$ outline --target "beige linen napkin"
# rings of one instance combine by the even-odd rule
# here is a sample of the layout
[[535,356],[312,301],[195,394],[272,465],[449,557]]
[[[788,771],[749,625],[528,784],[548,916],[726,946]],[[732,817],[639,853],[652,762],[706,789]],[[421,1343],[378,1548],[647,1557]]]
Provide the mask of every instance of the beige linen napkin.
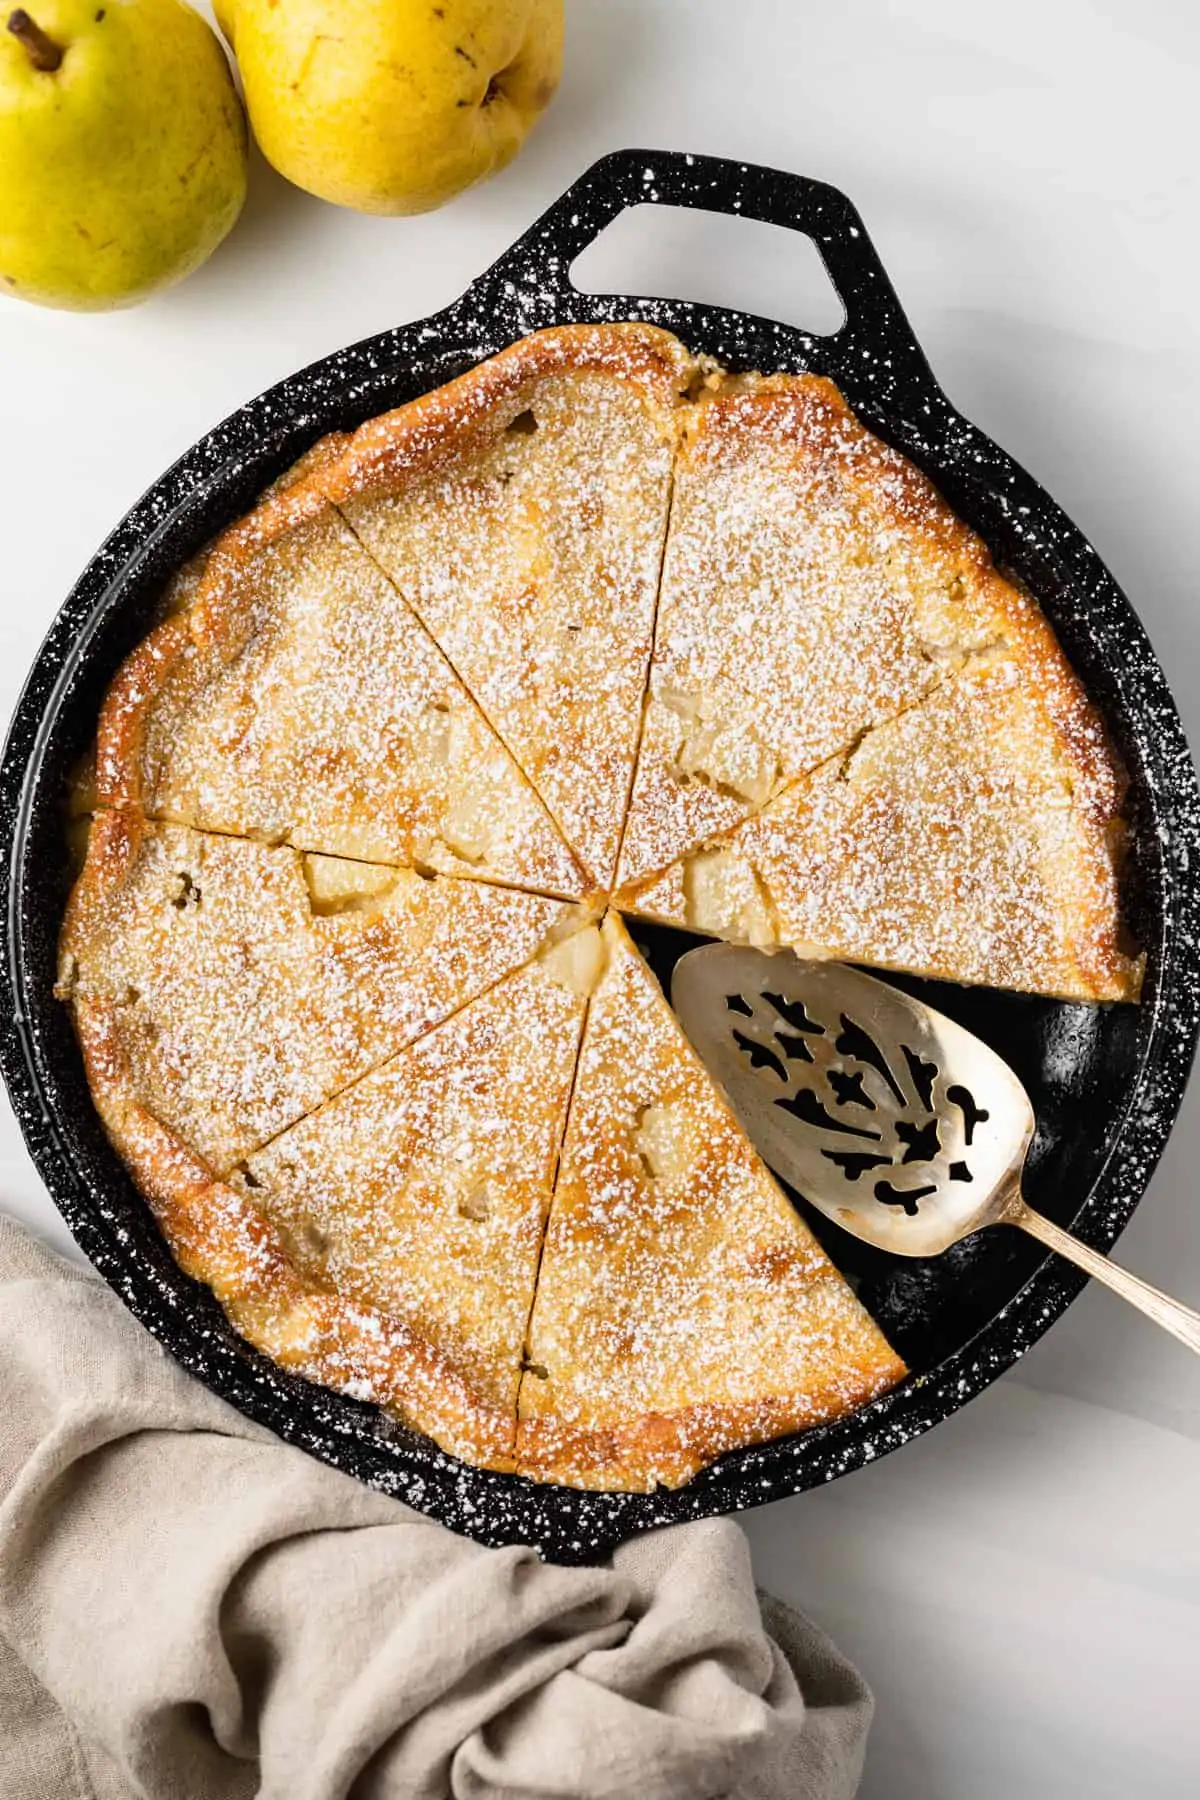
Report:
[[755,1597],[745,1536],[731,1521],[701,1522],[630,1542],[603,1568],[565,1569],[544,1564],[528,1549],[485,1550],[285,1445],[186,1377],[96,1278],[68,1266],[0,1215],[0,1795],[6,1800],[402,1800],[523,1796],[655,1800],[845,1800],[856,1791],[872,1702],[859,1678],[811,1625],[770,1597]]

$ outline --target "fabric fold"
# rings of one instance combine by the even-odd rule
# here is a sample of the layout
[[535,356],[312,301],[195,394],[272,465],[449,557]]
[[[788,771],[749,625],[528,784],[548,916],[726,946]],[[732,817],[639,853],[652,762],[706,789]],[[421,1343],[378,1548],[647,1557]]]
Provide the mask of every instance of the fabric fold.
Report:
[[857,1788],[871,1701],[859,1678],[807,1621],[754,1591],[745,1535],[729,1520],[675,1528],[622,1545],[607,1566],[568,1569],[542,1563],[531,1549],[485,1550],[285,1445],[184,1375],[97,1279],[67,1266],[9,1220],[0,1225],[0,1725],[0,1790],[8,1800],[174,1800],[429,1800],[532,1796],[575,1800],[848,1799]]

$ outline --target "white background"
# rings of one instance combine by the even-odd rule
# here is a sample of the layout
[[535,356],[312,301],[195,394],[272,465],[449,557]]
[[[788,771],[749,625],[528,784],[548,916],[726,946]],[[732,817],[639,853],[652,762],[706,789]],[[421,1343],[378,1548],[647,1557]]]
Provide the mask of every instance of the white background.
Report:
[[[130,314],[82,319],[0,301],[0,709],[6,716],[51,617],[95,545],[155,476],[218,419],[269,383],[337,346],[445,305],[595,156],[623,144],[701,150],[776,164],[838,183],[856,199],[938,374],[957,404],[1038,475],[1095,542],[1142,614],[1196,740],[1200,723],[1200,625],[1195,594],[1200,344],[1197,340],[1200,17],[1184,0],[569,0],[568,70],[558,101],[517,165],[492,185],[421,221],[372,220],[334,211],[290,189],[259,162],[243,224],[211,263],[181,289]],[[762,1581],[813,1612],[862,1665],[880,1701],[864,1793],[872,1800],[1171,1800],[1200,1791],[1200,1362],[1104,1294],[1090,1291],[1014,1373],[936,1432],[858,1476],[751,1516],[748,1524]],[[812,276],[781,234],[744,228],[745,253],[695,219],[667,220],[595,253],[614,290],[673,291],[802,316]],[[1200,1100],[1195,1095],[1119,1254],[1146,1276],[1200,1305]],[[5,1109],[0,1120],[0,1200],[61,1244],[67,1241]]]

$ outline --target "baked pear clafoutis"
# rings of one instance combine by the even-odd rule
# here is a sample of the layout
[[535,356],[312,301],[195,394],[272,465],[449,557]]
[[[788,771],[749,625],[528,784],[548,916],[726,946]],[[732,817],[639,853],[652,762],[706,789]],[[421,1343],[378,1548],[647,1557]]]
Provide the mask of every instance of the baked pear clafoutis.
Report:
[[435,638],[538,793],[595,887],[611,888],[639,737],[671,483],[679,400],[696,367],[677,339],[649,328],[579,328],[543,334],[401,413],[364,427],[324,483],[363,542]]
[[717,835],[655,879],[617,894],[626,911],[723,938],[954,980],[1087,1000],[1136,998],[1142,965],[1123,945],[1116,885],[1122,833],[1114,781],[1094,721],[1067,693],[1065,707],[1030,679],[1029,668],[1009,652],[983,651],[916,704],[796,782],[735,828]]
[[530,1327],[528,1367],[520,1385],[518,1467],[535,1477],[602,1489],[677,1486],[726,1449],[805,1427],[854,1408],[903,1377],[904,1367],[764,1167],[679,1027],[656,982],[614,913],[604,924],[605,964],[590,1005]]
[[95,1092],[101,1047],[107,1068],[135,1087],[140,1102],[219,1174],[527,961],[573,917],[567,903],[479,883],[313,855],[145,820],[137,814],[109,810],[94,817],[84,871],[72,897],[61,937],[60,994],[70,999]]
[[128,659],[107,697],[100,717],[94,782],[98,805],[141,810],[150,817],[327,854],[471,875],[569,896],[581,895],[587,882],[560,833],[440,651],[315,484],[316,457],[244,522],[225,533],[183,587],[182,602]]
[[691,1049],[616,914],[625,910],[698,931],[939,976],[1085,999],[1136,999],[1142,970],[1119,923],[1124,775],[1043,616],[910,465],[860,427],[829,383],[811,376],[725,377],[652,326],[577,326],[536,334],[431,395],[315,449],[171,584],[161,621],[114,680],[73,806],[90,818],[86,856],[63,927],[59,992],[71,1004],[97,1109],[184,1269],[211,1285],[238,1331],[286,1367],[384,1407],[469,1462],[578,1486],[637,1489],[682,1482],[723,1451],[840,1415],[897,1381],[904,1368],[759,1161]]

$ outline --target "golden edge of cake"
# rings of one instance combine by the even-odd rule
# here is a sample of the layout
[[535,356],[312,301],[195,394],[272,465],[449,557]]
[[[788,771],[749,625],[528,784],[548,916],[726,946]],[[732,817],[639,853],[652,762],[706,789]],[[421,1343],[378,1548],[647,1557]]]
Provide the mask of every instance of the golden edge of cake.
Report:
[[[816,375],[715,378],[708,393],[693,406],[683,427],[682,455],[694,467],[736,453],[740,435],[766,428],[816,465],[832,456],[848,481],[871,480],[873,497],[895,527],[954,564],[961,584],[951,602],[946,623],[961,625],[967,649],[948,663],[929,690],[959,675],[1009,662],[1045,721],[1056,759],[1069,774],[1072,804],[1084,827],[1089,855],[1110,868],[1118,884],[1127,854],[1128,828],[1123,809],[1129,786],[1127,774],[1098,713],[1035,599],[997,570],[986,543],[960,519],[920,469],[861,425],[832,381]],[[1121,941],[1125,932],[1119,916],[1093,920],[1080,938],[1108,949],[1081,964],[1062,998],[1137,1001],[1146,961]],[[731,825],[706,836],[679,859],[729,843],[748,819],[759,816],[826,766],[846,761],[858,746],[853,742],[790,778]],[[680,919],[642,906],[642,897],[662,882],[674,865],[661,863],[619,883],[613,901],[620,909],[678,926]],[[951,969],[912,968],[912,973],[959,979]],[[803,945],[800,954],[821,954],[820,945]],[[885,717],[858,738],[892,722]]]
[[[148,1203],[171,1252],[185,1273],[209,1287],[237,1332],[282,1367],[333,1390],[366,1396],[405,1424],[433,1438],[440,1448],[476,1466],[507,1472],[515,1469],[519,1369],[514,1365],[514,1405],[505,1409],[484,1397],[453,1358],[402,1318],[303,1276],[289,1252],[283,1236],[234,1180],[224,1179],[140,1098],[138,1077],[119,1029],[120,1000],[73,996],[70,1003],[93,1102],[109,1137]],[[541,965],[549,981],[583,996],[575,963],[577,945],[587,968],[587,939],[596,935],[585,908],[552,926],[534,956],[350,1084],[359,1088],[483,1001]],[[110,831],[76,888],[63,932],[68,947],[80,913],[107,886],[120,885],[128,864],[122,820],[109,814]],[[341,1097],[335,1093],[305,1117],[310,1118]]]
[[[1118,822],[1129,781],[1097,711],[1067,659],[1045,614],[1030,594],[1000,573],[985,542],[956,514],[932,482],[909,459],[880,440],[859,421],[833,382],[818,375],[766,377],[745,389],[750,398],[764,398],[769,418],[778,412],[781,434],[820,440],[822,454],[836,456],[849,480],[867,477],[875,500],[897,528],[953,561],[964,588],[949,610],[965,626],[985,626],[986,640],[970,644],[967,656],[1003,649],[1021,665],[1033,693],[1049,715],[1089,811],[1102,828]],[[739,397],[734,394],[719,433],[711,432],[712,402],[701,402],[698,441],[705,455],[720,455],[724,438],[740,429]]]
[[[55,993],[70,1005],[92,1099],[110,1140],[123,1160],[182,1270],[211,1289],[236,1331],[282,1367],[336,1391],[365,1394],[407,1425],[432,1437],[442,1449],[480,1467],[509,1470],[515,1467],[516,1404],[506,1410],[480,1393],[463,1368],[426,1335],[397,1316],[303,1275],[278,1229],[256,1206],[237,1179],[244,1163],[223,1175],[145,1100],[140,1072],[121,1029],[122,996],[85,991],[77,982],[101,924],[137,877],[139,849],[146,834],[176,829],[118,809],[99,811],[90,823],[86,857],[68,902],[60,937],[60,977]],[[531,953],[355,1074],[349,1085],[355,1089],[537,965],[558,985],[572,991],[576,980],[573,951],[587,938],[592,916],[587,908],[496,889],[498,897],[536,910],[540,921]],[[482,885],[443,875],[445,885],[478,894]],[[315,1102],[302,1116],[308,1119],[339,1098],[336,1091]],[[268,1142],[275,1142],[301,1121],[297,1116]]]
[[618,326],[563,329],[528,341],[516,359],[507,351],[463,382],[364,427],[325,482],[347,523],[421,618],[526,776],[597,889],[610,889],[640,734],[683,392],[693,377],[694,364],[678,344],[650,328]]
[[501,415],[506,401],[514,399],[532,383],[549,375],[602,370],[641,389],[648,403],[659,412],[664,435],[674,440],[680,397],[701,366],[672,333],[643,323],[558,326],[531,334],[438,389],[364,423],[350,438],[330,439],[330,454],[318,456],[311,477],[334,504],[395,480],[401,474],[430,471],[456,455],[476,435],[486,438],[501,434],[507,422]]
[[[145,810],[170,821],[171,815],[146,804],[143,750],[158,698],[189,651],[197,648],[232,657],[239,647],[239,573],[259,551],[311,521],[352,496],[405,474],[430,472],[471,446],[472,438],[498,435],[506,426],[505,401],[516,404],[529,384],[552,373],[602,369],[640,389],[659,417],[664,437],[674,443],[681,390],[694,376],[698,364],[671,334],[643,324],[558,327],[529,336],[439,389],[364,424],[354,435],[333,434],[319,443],[269,489],[253,512],[227,529],[182,571],[167,596],[167,615],[127,657],[109,689],[100,713],[94,766],[87,774],[87,791],[73,802],[77,811],[99,806]],[[563,843],[576,871],[570,883],[536,878],[516,883],[576,900],[591,897],[595,886],[573,851]],[[181,817],[176,822],[221,829],[220,822]],[[413,613],[414,626],[426,637],[425,628]],[[519,771],[532,799],[536,791]]]
[[[1147,961],[1130,938],[1120,906],[1120,891],[1128,850],[1128,828],[1122,809],[1127,783],[1098,716],[1040,616],[1019,614],[1008,642],[977,653],[911,708],[863,734],[857,742],[788,784],[746,819],[709,837],[666,869],[617,891],[613,904],[634,917],[772,949],[792,949],[803,958],[856,961],[924,978],[1004,987],[1071,1001],[1136,1003],[1140,999]],[[1027,771],[1031,816],[1039,804],[1033,794],[1049,765],[1068,797],[1067,805],[1075,835],[1072,889],[1048,896],[1040,967],[1016,973],[998,969],[1000,951],[973,968],[967,950],[905,958],[888,954],[879,933],[848,937],[830,917],[828,935],[805,930],[799,938],[782,926],[770,874],[759,866],[760,836],[771,829],[782,842],[789,814],[799,866],[811,849],[803,836],[807,817],[817,818],[826,792],[836,794],[858,759],[955,695],[955,690],[993,696],[998,711],[1015,689],[1048,753]],[[752,896],[751,916],[721,924],[699,917],[689,897],[689,872],[711,858],[714,864],[733,858],[729,879]],[[919,818],[893,818],[894,841],[921,827]],[[884,853],[860,841],[859,854],[867,861]]]
[[238,573],[256,552],[323,513],[330,504],[315,479],[315,472],[336,453],[344,438],[329,437],[316,446],[266,492],[252,512],[229,527],[178,573],[165,598],[166,615],[125,659],[109,687],[100,711],[93,765],[80,765],[80,793],[73,803],[75,811],[104,807],[139,809],[145,800],[141,751],[145,732],[159,694],[190,645],[217,648],[235,642]]
[[280,1366],[337,1391],[360,1386],[396,1417],[433,1437],[442,1448],[480,1467],[507,1470],[514,1468],[515,1416],[484,1401],[450,1359],[402,1320],[305,1281],[289,1257],[279,1232],[233,1187],[215,1178],[207,1165],[138,1101],[114,1026],[112,1006],[92,1006],[80,1024],[80,1039],[91,1092],[105,1127],[149,1205],[171,1251],[185,1273],[209,1286],[236,1331]]
[[519,1473],[535,1481],[600,1492],[653,1492],[657,1487],[680,1488],[728,1451],[753,1447],[826,1424],[854,1412],[901,1382],[909,1372],[897,1356],[890,1365],[843,1366],[847,1379],[827,1394],[774,1395],[764,1402],[740,1404],[700,1404],[668,1414],[646,1414],[618,1427],[581,1428],[554,1416],[520,1421],[518,1433]]
[[[683,1485],[723,1453],[844,1417],[904,1379],[907,1368],[771,1175],[677,1021],[656,978],[615,912],[602,926],[603,958],[595,970],[530,1323],[518,1411],[517,1470],[533,1479],[604,1491],[643,1491]],[[722,1351],[722,1384],[736,1386],[739,1355],[753,1362],[752,1396],[686,1400],[605,1419],[638,1356],[605,1346],[605,1333],[628,1317],[627,1299],[665,1350],[663,1365],[648,1385],[663,1395],[681,1386],[676,1333],[725,1299],[749,1307],[741,1340]],[[661,1196],[657,1180],[628,1134],[636,1118],[661,1105],[701,1135],[705,1149],[697,1165],[686,1158],[679,1189]],[[645,1264],[642,1238],[648,1230],[657,1247],[670,1214],[690,1217],[698,1263],[661,1258],[683,1285],[662,1291]],[[613,1311],[589,1303],[584,1312],[600,1332],[573,1332],[570,1293],[608,1295]],[[585,1121],[599,1110],[601,1129],[581,1141],[577,1115]],[[645,1020],[632,1048],[621,1043],[632,1019]],[[630,1287],[627,1257],[638,1270]]]
[[[944,597],[943,642],[930,641],[931,660],[945,662],[931,677],[931,687],[974,655],[1002,648],[1018,662],[1049,717],[1076,776],[1077,792],[1100,830],[1120,835],[1127,776],[1097,712],[1036,601],[998,571],[987,545],[957,516],[929,479],[911,462],[864,427],[831,380],[813,374],[793,375],[710,377],[709,388],[682,418],[680,464],[692,470],[736,456],[746,434],[770,434],[811,471],[834,462],[848,485],[868,487],[873,503],[890,524],[935,557],[954,565],[955,581]],[[674,857],[630,871],[623,851],[615,898],[619,905],[665,871]],[[783,779],[764,802],[742,805],[728,827],[753,814],[834,754],[852,749],[854,741],[830,746],[827,753]],[[888,722],[886,713],[868,723],[867,729]],[[665,620],[660,610],[658,660]]]

